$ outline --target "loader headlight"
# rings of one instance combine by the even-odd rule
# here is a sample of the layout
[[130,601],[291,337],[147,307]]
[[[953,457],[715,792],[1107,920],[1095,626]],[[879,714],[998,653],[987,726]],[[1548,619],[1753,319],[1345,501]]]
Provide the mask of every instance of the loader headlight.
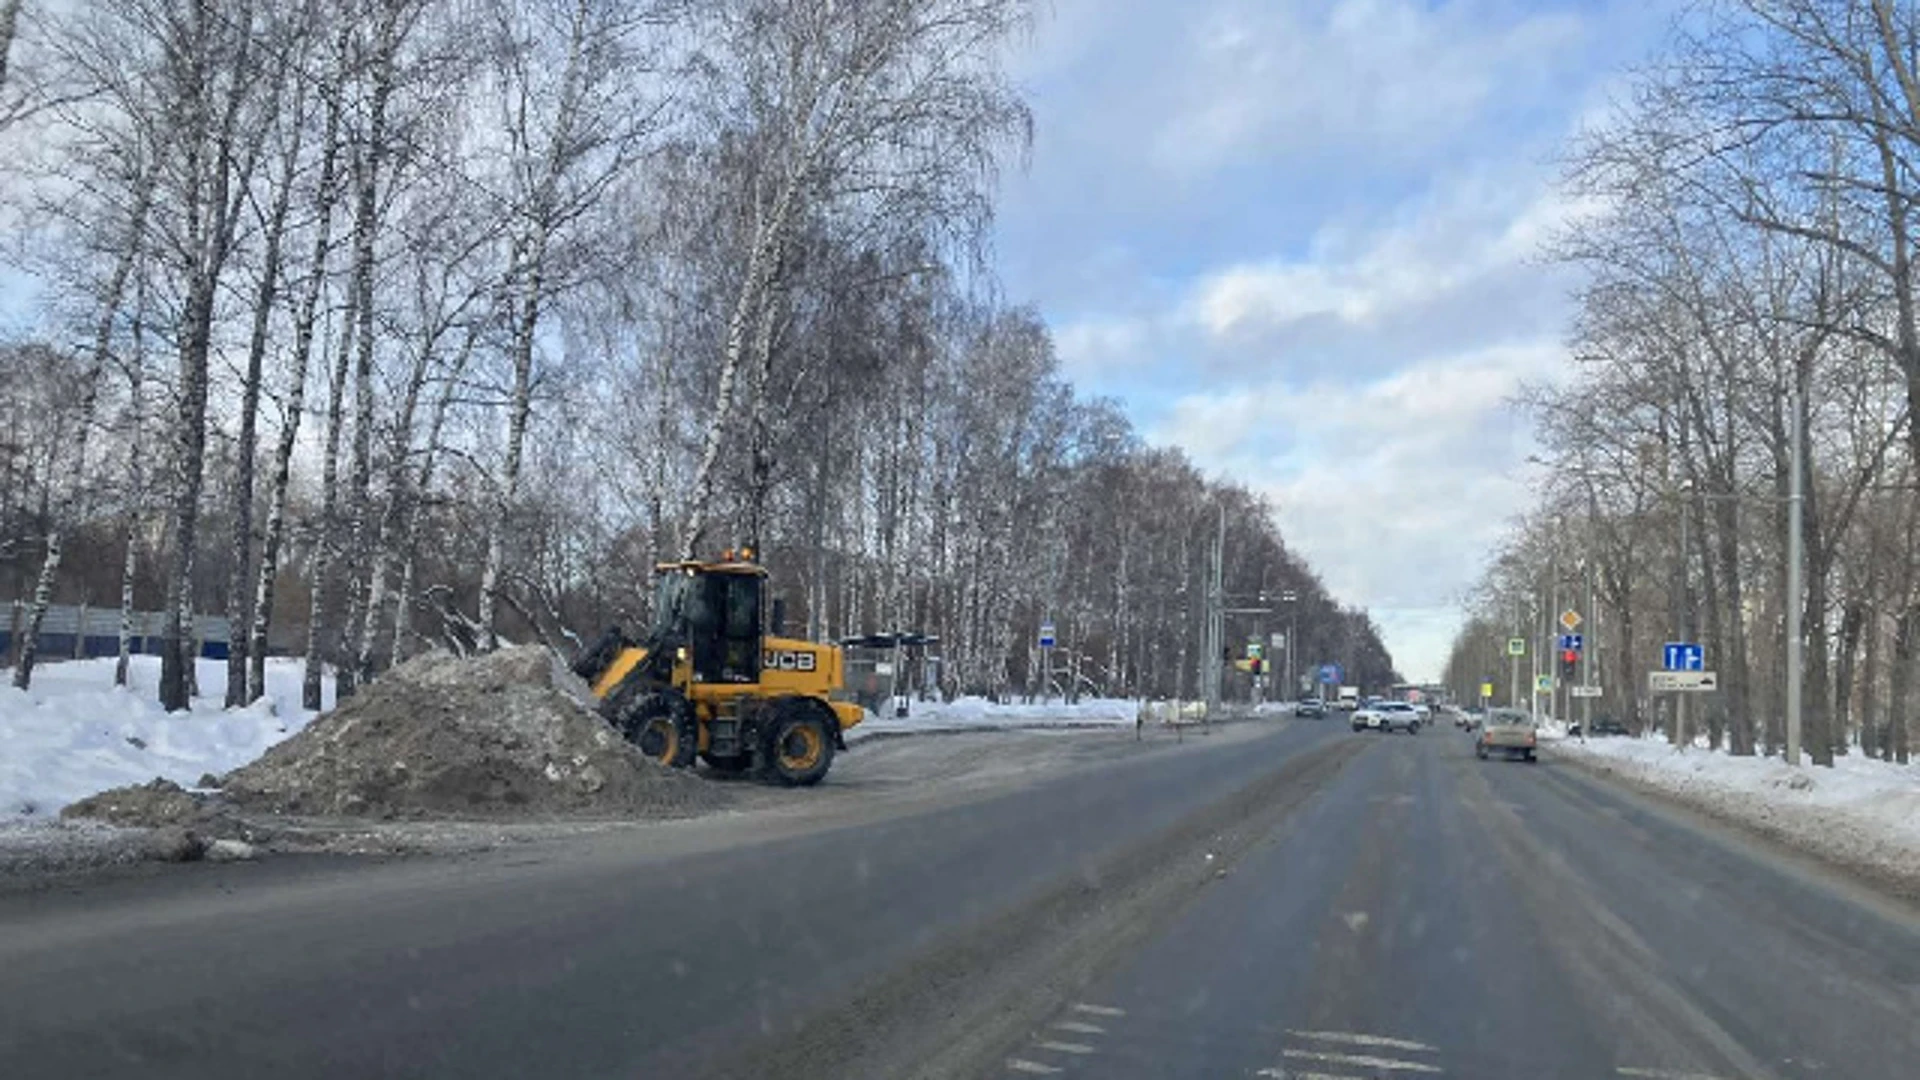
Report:
[[688,653],[686,648],[683,646],[676,649],[676,660],[682,662],[686,661],[688,657]]

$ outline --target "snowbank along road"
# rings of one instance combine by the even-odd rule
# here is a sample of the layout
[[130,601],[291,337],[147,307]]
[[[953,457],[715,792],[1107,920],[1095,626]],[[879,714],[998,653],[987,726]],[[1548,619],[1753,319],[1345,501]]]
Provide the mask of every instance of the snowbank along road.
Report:
[[[872,777],[803,796],[773,830],[754,813],[590,835],[470,857],[374,864],[319,860],[211,867],[0,898],[0,1076],[890,1077],[1897,1077],[1920,1055],[1920,919],[1807,863],[1557,766],[1476,762],[1466,739],[1443,731],[1385,738],[1307,722],[1241,728],[1183,745],[1067,752],[1075,768],[977,774],[971,785],[916,785],[909,739],[874,760]],[[930,754],[967,755],[999,735],[924,740]],[[1022,736],[1067,747],[1130,744],[1130,735]]]

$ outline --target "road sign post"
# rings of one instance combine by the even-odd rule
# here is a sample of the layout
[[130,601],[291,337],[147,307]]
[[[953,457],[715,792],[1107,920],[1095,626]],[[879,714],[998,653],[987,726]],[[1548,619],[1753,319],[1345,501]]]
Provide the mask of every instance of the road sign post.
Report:
[[1578,699],[1590,699],[1603,697],[1602,687],[1595,685],[1585,685],[1577,684],[1570,687],[1571,697]]

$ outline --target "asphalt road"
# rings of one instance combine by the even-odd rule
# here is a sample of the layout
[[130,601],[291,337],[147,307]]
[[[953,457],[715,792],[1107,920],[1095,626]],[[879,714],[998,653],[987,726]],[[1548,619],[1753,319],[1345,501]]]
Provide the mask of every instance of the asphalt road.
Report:
[[1230,735],[1105,758],[1024,785],[874,801],[865,815],[845,794],[797,795],[791,812],[606,834],[465,858],[375,864],[290,860],[177,872],[0,900],[0,1076],[11,1077],[866,1077],[1905,1077],[1920,1054],[1920,919],[1797,860],[1552,765],[1476,761],[1461,734],[1356,735],[1335,724],[1300,722],[1260,736]]

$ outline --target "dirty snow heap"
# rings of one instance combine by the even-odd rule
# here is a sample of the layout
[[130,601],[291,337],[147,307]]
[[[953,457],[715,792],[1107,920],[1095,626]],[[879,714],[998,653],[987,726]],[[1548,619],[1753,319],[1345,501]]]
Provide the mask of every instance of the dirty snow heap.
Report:
[[436,651],[396,667],[253,762],[226,775],[222,794],[245,811],[308,816],[438,817],[584,815],[615,817],[676,817],[715,809],[731,796],[724,788],[653,764],[562,687],[565,676],[544,648],[524,645],[465,660]]

